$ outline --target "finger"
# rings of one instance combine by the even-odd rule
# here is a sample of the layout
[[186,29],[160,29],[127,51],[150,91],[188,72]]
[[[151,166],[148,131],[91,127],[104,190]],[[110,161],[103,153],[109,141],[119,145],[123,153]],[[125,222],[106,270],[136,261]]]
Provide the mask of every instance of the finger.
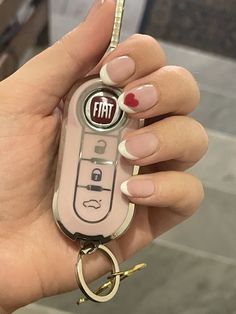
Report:
[[208,137],[204,129],[201,124],[191,118],[183,116],[173,116],[160,121],[131,133],[119,144],[119,153],[136,165],[143,166],[159,163],[164,161],[175,160],[182,163],[186,163],[187,165],[192,164],[200,160],[207,150],[208,146]]
[[78,27],[66,35],[54,45],[28,62],[13,75],[1,83],[1,99],[4,98],[4,92],[10,94],[5,87],[9,90],[14,90],[16,97],[20,102],[20,107],[17,101],[17,110],[40,113],[47,115],[52,112],[60,100],[77,80],[86,74],[96,65],[103,55],[108,45],[110,40],[114,15],[115,4],[113,0],[96,0],[93,7],[85,21]]
[[193,214],[194,212],[199,206],[203,198],[203,188],[201,183],[198,179],[187,173],[170,171],[171,172],[162,172],[153,174],[136,176],[121,184],[121,190],[134,204],[156,207],[170,208],[180,216],[187,217]]
[[132,115],[136,118],[149,118],[170,113],[175,114],[188,114],[194,110],[199,102],[200,96],[198,85],[192,75],[185,68],[174,66],[166,66],[141,79],[132,82],[126,86],[123,94],[119,98],[118,102],[122,110]]
[[[134,180],[142,180],[141,189],[138,186],[137,182],[129,183],[129,186],[123,187],[126,191],[130,188],[130,192],[142,197],[129,197],[132,202],[141,205],[136,205],[136,213],[132,223],[125,235],[118,239],[116,247],[117,255],[121,261],[125,260],[134,254],[138,250],[150,243],[153,239],[174,227],[186,219],[194,213],[199,206],[204,196],[204,193],[202,185],[197,179],[185,173],[171,172],[163,172],[149,176],[138,176],[130,179],[130,182]],[[154,185],[154,192],[151,196],[144,197],[144,188],[147,193],[147,184],[150,185],[150,180]]]
[[106,85],[116,86],[115,85],[123,87],[124,86],[131,82],[149,74],[164,66],[165,62],[165,55],[162,49],[158,43],[155,39],[149,36],[145,35],[135,35],[130,38],[124,42],[119,45],[116,50],[115,50],[105,57],[102,63],[102,67],[100,73],[100,77]]

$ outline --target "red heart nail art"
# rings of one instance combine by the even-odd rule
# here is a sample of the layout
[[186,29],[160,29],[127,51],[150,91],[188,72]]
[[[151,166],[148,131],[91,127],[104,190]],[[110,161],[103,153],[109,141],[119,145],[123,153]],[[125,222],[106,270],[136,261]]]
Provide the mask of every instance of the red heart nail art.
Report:
[[126,106],[134,108],[138,106],[139,105],[139,101],[135,98],[135,94],[131,93],[127,94],[125,98],[124,103]]

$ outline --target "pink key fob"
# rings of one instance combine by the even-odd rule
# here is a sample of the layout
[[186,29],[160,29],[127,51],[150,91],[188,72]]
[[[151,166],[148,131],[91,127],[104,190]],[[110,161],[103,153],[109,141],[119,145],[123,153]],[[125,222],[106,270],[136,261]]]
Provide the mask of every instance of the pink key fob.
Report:
[[101,78],[90,78],[78,87],[67,102],[64,114],[57,172],[53,205],[54,216],[60,229],[69,237],[74,240],[80,240],[91,242],[105,243],[120,236],[128,228],[134,213],[134,205],[130,204],[126,196],[122,195],[120,188],[121,183],[129,179],[134,173],[134,168],[119,154],[118,146],[125,134],[140,127],[140,121],[136,119],[130,119],[119,107],[117,101],[121,93],[120,89],[106,86],[102,83]]

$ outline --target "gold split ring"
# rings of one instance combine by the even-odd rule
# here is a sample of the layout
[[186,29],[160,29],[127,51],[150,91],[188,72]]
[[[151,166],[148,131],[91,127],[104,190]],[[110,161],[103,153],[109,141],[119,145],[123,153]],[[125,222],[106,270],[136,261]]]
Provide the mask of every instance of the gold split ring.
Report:
[[[103,303],[111,300],[116,294],[119,288],[120,284],[120,274],[119,276],[120,270],[119,265],[114,255],[106,246],[102,245],[98,245],[94,251],[94,248],[89,249],[82,249],[79,254],[78,256],[78,260],[76,266],[76,276],[78,284],[80,288],[83,293],[89,300],[94,301],[99,303]],[[112,284],[109,288],[109,293],[106,295],[99,295],[98,292],[93,292],[88,286],[85,280],[83,272],[83,256],[86,255],[91,254],[95,251],[96,251],[99,250],[108,258],[111,263],[112,267],[112,273],[117,275],[113,277],[112,282]]]

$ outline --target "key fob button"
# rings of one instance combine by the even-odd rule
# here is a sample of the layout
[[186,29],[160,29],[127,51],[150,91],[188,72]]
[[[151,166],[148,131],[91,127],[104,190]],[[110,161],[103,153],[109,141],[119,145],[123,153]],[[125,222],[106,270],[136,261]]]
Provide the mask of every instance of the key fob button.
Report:
[[96,134],[86,133],[84,137],[84,139],[82,151],[82,158],[85,159],[89,159],[96,158],[114,161],[116,160],[118,141],[117,137],[98,135]]
[[[94,163],[88,160],[81,160],[79,164],[78,171],[78,177],[77,186],[84,187],[84,188],[89,187],[91,186],[90,190],[92,190],[93,185],[96,186],[101,186],[101,190],[107,190],[112,191],[112,187],[115,173],[115,166],[111,164],[111,165],[94,164]],[[96,191],[95,187],[94,190]]]
[[76,191],[74,207],[76,213],[81,220],[88,223],[97,223],[102,221],[108,216],[111,209],[111,193],[108,191],[97,192],[91,191],[89,191],[86,189],[78,187]]

